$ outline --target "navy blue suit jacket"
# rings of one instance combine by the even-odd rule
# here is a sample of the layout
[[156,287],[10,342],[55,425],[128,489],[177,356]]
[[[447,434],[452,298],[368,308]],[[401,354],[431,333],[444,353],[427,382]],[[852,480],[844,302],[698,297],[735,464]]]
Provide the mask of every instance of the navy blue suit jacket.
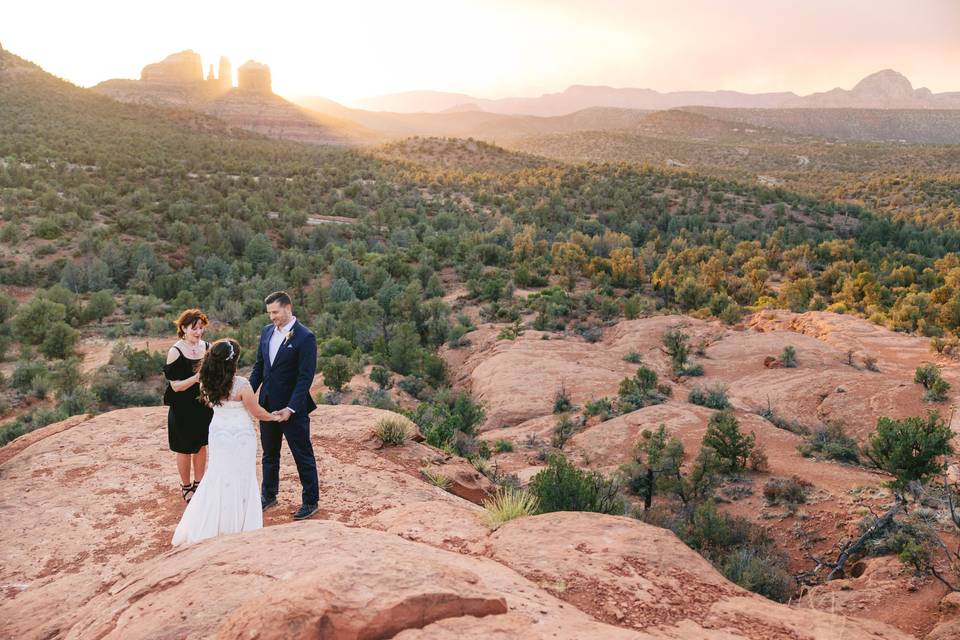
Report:
[[297,416],[306,416],[315,409],[316,405],[310,394],[310,390],[316,371],[317,347],[315,335],[297,320],[292,329],[292,336],[281,344],[272,366],[269,359],[269,341],[274,332],[274,324],[269,324],[262,330],[255,363],[249,381],[255,393],[262,384],[263,389],[259,395],[259,404],[270,412],[288,407],[294,411]]

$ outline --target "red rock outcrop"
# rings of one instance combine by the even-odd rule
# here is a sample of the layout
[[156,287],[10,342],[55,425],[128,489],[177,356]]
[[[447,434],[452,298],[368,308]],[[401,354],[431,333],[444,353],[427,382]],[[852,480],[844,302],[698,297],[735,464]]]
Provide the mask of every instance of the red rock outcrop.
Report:
[[34,433],[29,443],[0,464],[5,522],[0,534],[0,636],[22,638],[322,637],[327,638],[669,638],[848,638],[851,630],[863,637],[894,640],[908,637],[887,626],[773,604],[727,583],[708,564],[669,533],[631,519],[587,514],[552,514],[511,521],[492,534],[480,523],[481,508],[421,480],[417,468],[444,459],[444,454],[415,443],[382,448],[371,435],[372,425],[388,413],[360,406],[324,406],[311,417],[321,479],[321,513],[315,520],[292,524],[287,512],[298,503],[299,489],[288,453],[282,459],[280,507],[267,512],[265,529],[170,550],[169,537],[181,511],[173,462],[165,445],[165,408],[126,409],[67,425],[52,425]]

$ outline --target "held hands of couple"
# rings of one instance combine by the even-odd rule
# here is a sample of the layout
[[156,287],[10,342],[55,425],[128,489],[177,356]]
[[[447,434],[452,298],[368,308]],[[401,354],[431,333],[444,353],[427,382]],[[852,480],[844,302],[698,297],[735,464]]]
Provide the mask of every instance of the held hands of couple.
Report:
[[292,414],[292,410],[285,408],[284,409],[271,412],[272,417],[272,421],[284,422],[288,420]]

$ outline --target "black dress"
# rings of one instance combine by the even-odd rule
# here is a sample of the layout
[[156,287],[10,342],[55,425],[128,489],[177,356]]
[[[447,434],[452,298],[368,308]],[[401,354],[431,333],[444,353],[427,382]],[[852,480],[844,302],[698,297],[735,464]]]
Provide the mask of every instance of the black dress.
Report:
[[[164,395],[164,404],[169,405],[168,418],[168,434],[169,448],[177,453],[191,454],[199,452],[200,448],[208,444],[209,425],[213,415],[213,409],[207,406],[199,400],[199,383],[179,392],[174,391],[168,382]],[[167,380],[183,380],[193,376],[200,361],[188,358],[175,346],[179,354],[178,358],[164,366],[164,373]]]

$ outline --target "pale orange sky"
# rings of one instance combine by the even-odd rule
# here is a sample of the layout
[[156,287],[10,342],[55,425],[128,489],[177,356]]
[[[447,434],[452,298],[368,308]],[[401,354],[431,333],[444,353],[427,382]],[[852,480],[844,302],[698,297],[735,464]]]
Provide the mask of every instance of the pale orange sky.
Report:
[[318,95],[345,102],[373,95],[419,89],[461,92],[484,98],[533,96],[581,83],[650,88],[662,91],[727,89],[753,92],[790,90],[803,94],[837,87],[850,88],[865,75],[889,67],[904,73],[916,87],[926,86],[935,92],[960,91],[960,0],[588,0],[451,0],[259,2],[96,0],[81,2],[33,0],[6,4],[0,12],[0,45],[83,87],[115,77],[138,78],[142,66],[189,47],[202,54],[205,68],[224,54],[230,57],[235,67],[250,58],[270,64],[276,92],[285,95]]

